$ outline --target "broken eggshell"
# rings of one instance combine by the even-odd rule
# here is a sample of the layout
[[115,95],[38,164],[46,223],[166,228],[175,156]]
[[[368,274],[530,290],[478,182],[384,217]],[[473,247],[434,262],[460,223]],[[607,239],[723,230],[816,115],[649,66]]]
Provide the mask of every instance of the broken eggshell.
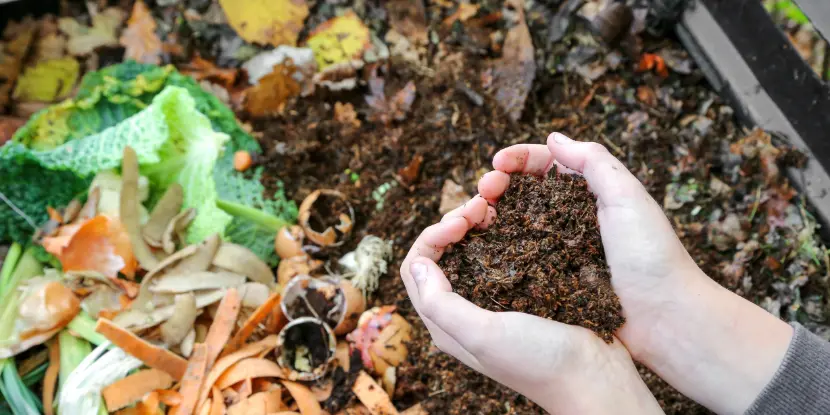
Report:
[[294,225],[282,227],[277,233],[275,240],[275,251],[281,259],[285,259],[305,255],[302,244],[303,244],[305,237],[303,230],[300,226]]
[[280,286],[285,287],[292,279],[298,275],[310,275],[311,273],[322,265],[322,261],[312,259],[304,255],[302,256],[297,256],[281,260],[277,270],[277,279]]
[[[304,231],[307,239],[322,247],[331,246],[338,246],[342,244],[345,238],[351,231],[354,223],[354,211],[351,205],[343,194],[337,191],[328,189],[318,189],[305,198],[298,209],[298,223]],[[331,211],[339,202],[341,211]],[[332,224],[335,220],[338,224]],[[324,204],[328,201],[329,205]]]
[[375,307],[363,313],[358,322],[358,328],[348,335],[347,338],[354,348],[360,351],[365,367],[380,376],[386,375],[387,369],[391,367],[397,367],[407,358],[408,354],[407,342],[411,341],[412,327],[403,317],[394,312],[394,306],[384,306],[382,307]]
[[328,370],[329,364],[334,358],[336,345],[336,339],[330,327],[320,320],[312,317],[301,317],[290,322],[280,331],[277,341],[278,356],[277,362],[283,369],[288,380],[297,381],[312,381],[320,378],[325,375]]
[[334,329],[335,334],[341,335],[350,332],[357,326],[357,322],[366,305],[362,293],[347,280],[329,276],[320,278],[313,278],[306,275],[299,275],[288,283],[285,287],[282,300],[280,305],[287,318],[291,320],[301,317],[313,317],[321,319]]

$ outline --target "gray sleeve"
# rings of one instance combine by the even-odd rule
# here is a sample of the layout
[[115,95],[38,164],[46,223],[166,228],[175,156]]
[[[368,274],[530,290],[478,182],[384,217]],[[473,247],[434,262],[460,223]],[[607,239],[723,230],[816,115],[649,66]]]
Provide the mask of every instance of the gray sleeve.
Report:
[[794,335],[784,358],[772,380],[766,386],[747,411],[746,415],[777,414],[830,414],[830,344],[797,323],[793,323]]

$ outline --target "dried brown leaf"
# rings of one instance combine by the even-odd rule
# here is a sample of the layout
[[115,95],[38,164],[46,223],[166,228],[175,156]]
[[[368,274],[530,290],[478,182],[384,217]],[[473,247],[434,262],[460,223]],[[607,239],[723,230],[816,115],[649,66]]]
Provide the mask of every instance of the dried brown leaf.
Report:
[[155,32],[157,25],[149,10],[143,1],[139,0],[134,5],[131,16],[128,21],[127,27],[120,38],[120,42],[125,48],[125,59],[133,59],[139,62],[144,63],[160,64],[163,45]]
[[520,118],[528,95],[535,77],[536,68],[534,47],[525,18],[523,0],[508,0],[505,4],[516,16],[516,24],[508,31],[502,48],[503,52],[502,57],[493,63],[493,78],[492,85],[496,101],[507,113],[511,119],[516,120]]
[[289,62],[285,62],[274,66],[274,70],[269,74],[260,79],[259,84],[250,88],[246,92],[245,108],[251,115],[259,117],[280,114],[284,109],[288,101],[292,98],[299,96],[301,90],[301,86],[293,77],[295,70],[294,66]]

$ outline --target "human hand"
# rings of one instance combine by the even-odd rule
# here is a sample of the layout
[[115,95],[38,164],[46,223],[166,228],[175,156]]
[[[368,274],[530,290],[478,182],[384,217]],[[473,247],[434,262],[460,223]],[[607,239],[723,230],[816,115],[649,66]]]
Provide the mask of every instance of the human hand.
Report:
[[774,374],[788,346],[793,329],[753,304],[722,288],[707,277],[688,254],[659,206],[635,177],[602,146],[596,143],[577,142],[555,132],[548,139],[547,145],[515,145],[497,153],[493,162],[495,170],[483,176],[479,183],[479,194],[494,204],[508,188],[510,173],[545,174],[556,164],[561,171],[583,175],[597,198],[597,213],[606,259],[612,275],[612,285],[621,302],[626,323],[615,333],[636,360],[644,363],[680,391],[716,412],[741,413],[747,408]]
[[556,322],[531,315],[513,312],[493,312],[482,309],[453,293],[449,282],[436,263],[448,245],[460,241],[472,227],[486,227],[494,220],[495,210],[479,195],[447,215],[439,223],[428,227],[415,242],[401,268],[401,275],[413,304],[429,330],[436,345],[474,369],[521,393],[552,413],[660,413],[660,408],[640,378],[628,353],[618,340],[608,345],[589,330]]

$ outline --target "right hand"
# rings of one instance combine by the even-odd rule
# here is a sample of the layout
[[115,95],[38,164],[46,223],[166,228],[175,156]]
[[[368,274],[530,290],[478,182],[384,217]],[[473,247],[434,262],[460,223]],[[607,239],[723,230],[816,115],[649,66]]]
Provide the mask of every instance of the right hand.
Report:
[[616,334],[635,359],[645,364],[678,390],[712,410],[723,413],[739,413],[745,411],[775,373],[788,347],[792,328],[751,303],[721,287],[706,276],[686,251],[660,207],[628,169],[600,144],[574,141],[557,132],[548,136],[547,145],[522,144],[506,148],[495,155],[493,163],[495,170],[484,175],[479,183],[479,194],[494,204],[508,188],[511,173],[544,175],[555,166],[562,172],[584,175],[590,189],[597,197],[597,215],[606,258],[612,276],[611,283],[621,302],[626,322]]

